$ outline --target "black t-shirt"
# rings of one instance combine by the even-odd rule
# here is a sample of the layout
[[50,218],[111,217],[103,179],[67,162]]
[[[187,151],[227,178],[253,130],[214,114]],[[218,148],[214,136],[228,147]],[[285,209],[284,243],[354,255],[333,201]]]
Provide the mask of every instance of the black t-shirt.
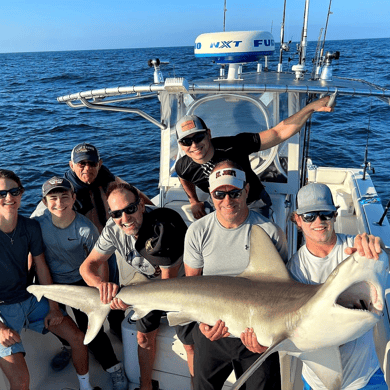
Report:
[[235,136],[227,137],[222,137],[212,138],[211,142],[214,148],[214,154],[210,161],[204,164],[198,164],[186,155],[180,158],[177,162],[175,168],[179,177],[192,183],[203,191],[209,193],[209,183],[208,178],[211,172],[217,163],[228,159],[240,165],[245,172],[246,176],[246,180],[250,185],[250,190],[247,203],[260,199],[260,194],[264,188],[259,179],[250,166],[249,155],[259,151],[261,146],[260,137],[258,133],[242,133]]
[[[19,215],[15,233],[9,233],[7,237],[6,233],[0,232],[0,300],[6,304],[11,304],[21,302],[27,299],[30,295],[26,289],[28,285],[28,255],[30,251],[34,257],[43,253],[43,244],[41,230],[39,222]],[[11,244],[10,236],[14,240],[13,244]]]

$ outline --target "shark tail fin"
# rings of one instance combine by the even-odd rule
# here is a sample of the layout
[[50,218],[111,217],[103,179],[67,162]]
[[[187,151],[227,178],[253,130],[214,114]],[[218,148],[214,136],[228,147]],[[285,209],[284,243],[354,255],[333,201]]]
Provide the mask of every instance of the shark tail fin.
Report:
[[98,289],[89,287],[69,285],[32,285],[27,288],[27,291],[36,296],[39,301],[43,296],[49,299],[72,307],[78,309],[87,314],[89,320],[87,333],[84,340],[84,344],[87,344],[94,339],[102,326],[104,321],[111,309],[109,304],[103,304],[100,300],[100,294]]

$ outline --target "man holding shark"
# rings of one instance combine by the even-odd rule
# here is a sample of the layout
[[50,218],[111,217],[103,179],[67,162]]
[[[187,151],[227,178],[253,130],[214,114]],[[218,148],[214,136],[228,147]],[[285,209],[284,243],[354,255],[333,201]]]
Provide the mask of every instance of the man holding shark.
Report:
[[[335,267],[356,250],[363,256],[378,260],[382,245],[381,238],[365,234],[355,236],[336,234],[334,226],[337,215],[337,208],[334,204],[330,189],[325,184],[317,183],[311,183],[301,188],[297,196],[297,209],[290,218],[304,235],[305,243],[290,260],[287,266],[293,278],[301,283],[314,285],[324,283]],[[362,336],[345,344],[340,346],[341,362],[343,370],[343,378],[341,388],[346,390],[365,389],[388,389],[377,358],[373,335],[373,328]],[[304,390],[326,390],[326,387],[318,377],[305,363],[303,366]],[[251,328],[241,335],[241,339],[248,349],[254,352],[261,352],[265,349],[258,344],[256,336]],[[365,309],[360,301],[355,304],[356,309]]]
[[[268,234],[283,260],[287,260],[287,241],[281,229],[260,214],[249,209],[246,201],[249,193],[249,183],[247,183],[245,173],[237,164],[229,160],[218,163],[209,176],[210,191],[216,211],[193,223],[189,228],[186,236],[184,257],[186,276],[211,275],[221,275],[236,276],[242,273],[248,266],[250,253],[250,233],[253,225],[258,225]],[[220,390],[233,369],[238,377],[244,373],[259,357],[259,353],[250,353],[238,338],[219,338],[225,327],[225,322],[218,321],[214,328],[202,323],[192,331],[195,344],[194,370],[195,376],[195,390]],[[280,389],[280,376],[278,355],[273,353],[265,362],[248,380],[246,384],[246,390],[273,389]]]
[[[185,223],[178,213],[173,210],[166,208],[146,209],[144,201],[135,187],[125,183],[114,182],[109,185],[106,194],[111,216],[101,234],[94,248],[80,268],[80,272],[86,283],[99,289],[101,299],[103,303],[111,303],[111,309],[126,310],[129,306],[118,299],[113,299],[119,290],[119,286],[114,283],[108,282],[107,267],[107,261],[116,249],[124,260],[118,263],[120,285],[127,285],[131,282],[136,270],[150,279],[169,279],[184,275],[183,259],[184,237],[187,227]],[[153,310],[137,321],[137,329],[138,353],[141,379],[140,390],[155,390],[156,382],[152,380],[152,372],[156,349],[156,340],[162,312]],[[178,337],[182,341],[187,352],[190,373],[192,374],[192,340],[187,333],[187,328],[180,327]]]

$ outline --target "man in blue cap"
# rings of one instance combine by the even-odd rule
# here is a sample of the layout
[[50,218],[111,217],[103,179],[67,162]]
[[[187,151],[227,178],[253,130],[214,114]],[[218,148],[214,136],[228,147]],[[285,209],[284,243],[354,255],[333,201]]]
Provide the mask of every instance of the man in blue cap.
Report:
[[[380,238],[365,233],[354,236],[336,233],[334,225],[337,217],[337,208],[334,204],[331,191],[324,183],[310,183],[299,190],[297,197],[297,209],[290,218],[303,234],[306,242],[290,259],[287,266],[293,278],[301,283],[310,284],[317,284],[324,283],[333,270],[344,260],[357,249],[361,256],[377,259],[383,245]],[[342,389],[388,389],[377,358],[372,329],[359,338],[340,346],[340,350],[343,373]],[[304,390],[327,390],[320,380],[308,366],[303,364]],[[240,337],[249,350],[256,352],[260,347],[252,332],[248,331]]]

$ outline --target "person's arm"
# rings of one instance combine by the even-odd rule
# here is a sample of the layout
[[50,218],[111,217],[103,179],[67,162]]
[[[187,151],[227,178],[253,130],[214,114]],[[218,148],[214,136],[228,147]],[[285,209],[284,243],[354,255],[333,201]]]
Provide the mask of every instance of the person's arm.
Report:
[[[32,256],[33,262],[38,280],[40,285],[48,285],[53,284],[51,275],[48,267],[45,260],[43,252],[42,254],[36,256]],[[60,324],[63,319],[63,314],[59,308],[58,303],[50,300],[48,300],[50,309],[44,321],[46,329],[51,325],[55,326]]]
[[205,206],[204,207],[204,202],[199,201],[196,191],[196,188],[194,184],[184,179],[180,178],[179,179],[184,190],[188,197],[190,204],[192,213],[195,219],[199,219],[206,215]]
[[325,96],[325,97],[317,100],[304,107],[298,112],[286,119],[282,121],[274,127],[259,133],[261,144],[260,150],[265,150],[277,145],[286,140],[297,133],[314,112],[332,112],[334,108],[326,106],[331,96]]
[[114,283],[108,282],[109,277],[108,272],[108,262],[107,262],[111,255],[107,255],[99,253],[96,249],[93,249],[89,255],[81,265],[79,271],[80,269],[80,274],[86,283],[91,287],[95,287],[99,290],[102,303],[106,304],[111,302],[116,295],[119,289],[118,285]]

